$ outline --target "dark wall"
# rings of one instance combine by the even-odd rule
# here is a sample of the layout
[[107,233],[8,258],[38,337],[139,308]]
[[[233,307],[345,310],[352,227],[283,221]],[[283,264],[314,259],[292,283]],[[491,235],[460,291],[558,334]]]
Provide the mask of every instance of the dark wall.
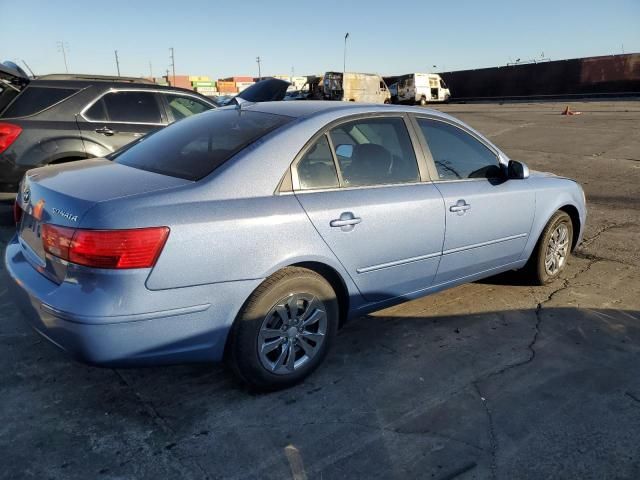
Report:
[[560,96],[602,94],[625,94],[640,93],[640,53],[593,57],[529,64],[440,73],[451,90],[452,99],[504,97]]

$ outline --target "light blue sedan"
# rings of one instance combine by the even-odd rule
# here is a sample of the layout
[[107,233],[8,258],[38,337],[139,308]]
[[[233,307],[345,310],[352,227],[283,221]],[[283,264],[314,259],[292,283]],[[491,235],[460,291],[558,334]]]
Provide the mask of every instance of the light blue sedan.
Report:
[[538,285],[552,281],[562,273],[571,251],[580,242],[586,218],[584,192],[576,182],[547,173],[530,172],[524,164],[511,160],[479,133],[449,115],[421,108],[311,101],[243,103],[190,117],[148,136],[109,157],[31,170],[23,179],[16,204],[17,233],[6,249],[5,259],[15,296],[35,330],[81,361],[108,366],[217,361],[226,358],[238,377],[255,388],[272,389],[289,386],[309,375],[324,359],[340,324],[352,317],[508,270],[523,268]]

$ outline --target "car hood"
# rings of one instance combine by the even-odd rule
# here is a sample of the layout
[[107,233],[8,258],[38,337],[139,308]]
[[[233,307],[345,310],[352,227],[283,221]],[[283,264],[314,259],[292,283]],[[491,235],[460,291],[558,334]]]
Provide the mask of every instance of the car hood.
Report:
[[236,98],[252,103],[274,101],[280,101],[284,99],[286,94],[287,89],[290,85],[290,83],[279,79],[271,78],[257,82],[226,102],[225,105],[230,105],[236,102]]
[[30,81],[28,75],[19,66],[14,63],[9,61],[6,61],[0,64],[0,82],[4,84],[12,87],[15,89],[22,90]]

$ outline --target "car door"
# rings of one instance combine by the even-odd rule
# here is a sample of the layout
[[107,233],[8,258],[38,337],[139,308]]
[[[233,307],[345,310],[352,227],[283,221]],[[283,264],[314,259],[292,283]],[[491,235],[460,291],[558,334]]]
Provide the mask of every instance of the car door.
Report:
[[403,115],[356,118],[339,124],[318,135],[293,166],[292,177],[295,194],[321,236],[348,272],[366,300],[375,301],[401,296],[427,288],[432,284],[441,254],[444,231],[444,209],[441,195],[432,183],[424,180],[427,174],[420,149],[417,156],[414,149],[417,139],[410,131]]
[[166,125],[167,120],[156,92],[151,91],[127,89],[128,90],[111,90],[95,99],[90,104],[86,106],[77,118],[77,123],[85,142],[85,149],[89,155],[98,156],[114,151],[139,138]]
[[506,180],[497,152],[473,133],[453,123],[434,118],[416,117],[417,130],[422,134],[425,148],[430,156],[433,175],[438,177],[435,183],[445,200],[446,230],[442,256],[435,282],[441,284],[507,266],[519,262],[531,230],[535,208],[535,193],[528,180]]

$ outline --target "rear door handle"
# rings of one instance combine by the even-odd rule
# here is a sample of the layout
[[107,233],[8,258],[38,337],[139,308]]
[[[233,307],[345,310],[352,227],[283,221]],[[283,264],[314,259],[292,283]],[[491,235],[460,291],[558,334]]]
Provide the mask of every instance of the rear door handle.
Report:
[[452,212],[456,213],[459,215],[464,215],[471,207],[471,205],[466,203],[465,199],[461,199],[457,201],[455,205],[450,206],[449,210]]
[[111,136],[115,134],[116,132],[113,130],[105,126],[100,128],[95,129],[95,132],[101,134],[108,136]]
[[330,221],[330,227],[340,227],[342,231],[348,231],[352,230],[358,224],[362,222],[362,220],[360,217],[356,217],[352,212],[342,212],[339,219],[335,219]]

